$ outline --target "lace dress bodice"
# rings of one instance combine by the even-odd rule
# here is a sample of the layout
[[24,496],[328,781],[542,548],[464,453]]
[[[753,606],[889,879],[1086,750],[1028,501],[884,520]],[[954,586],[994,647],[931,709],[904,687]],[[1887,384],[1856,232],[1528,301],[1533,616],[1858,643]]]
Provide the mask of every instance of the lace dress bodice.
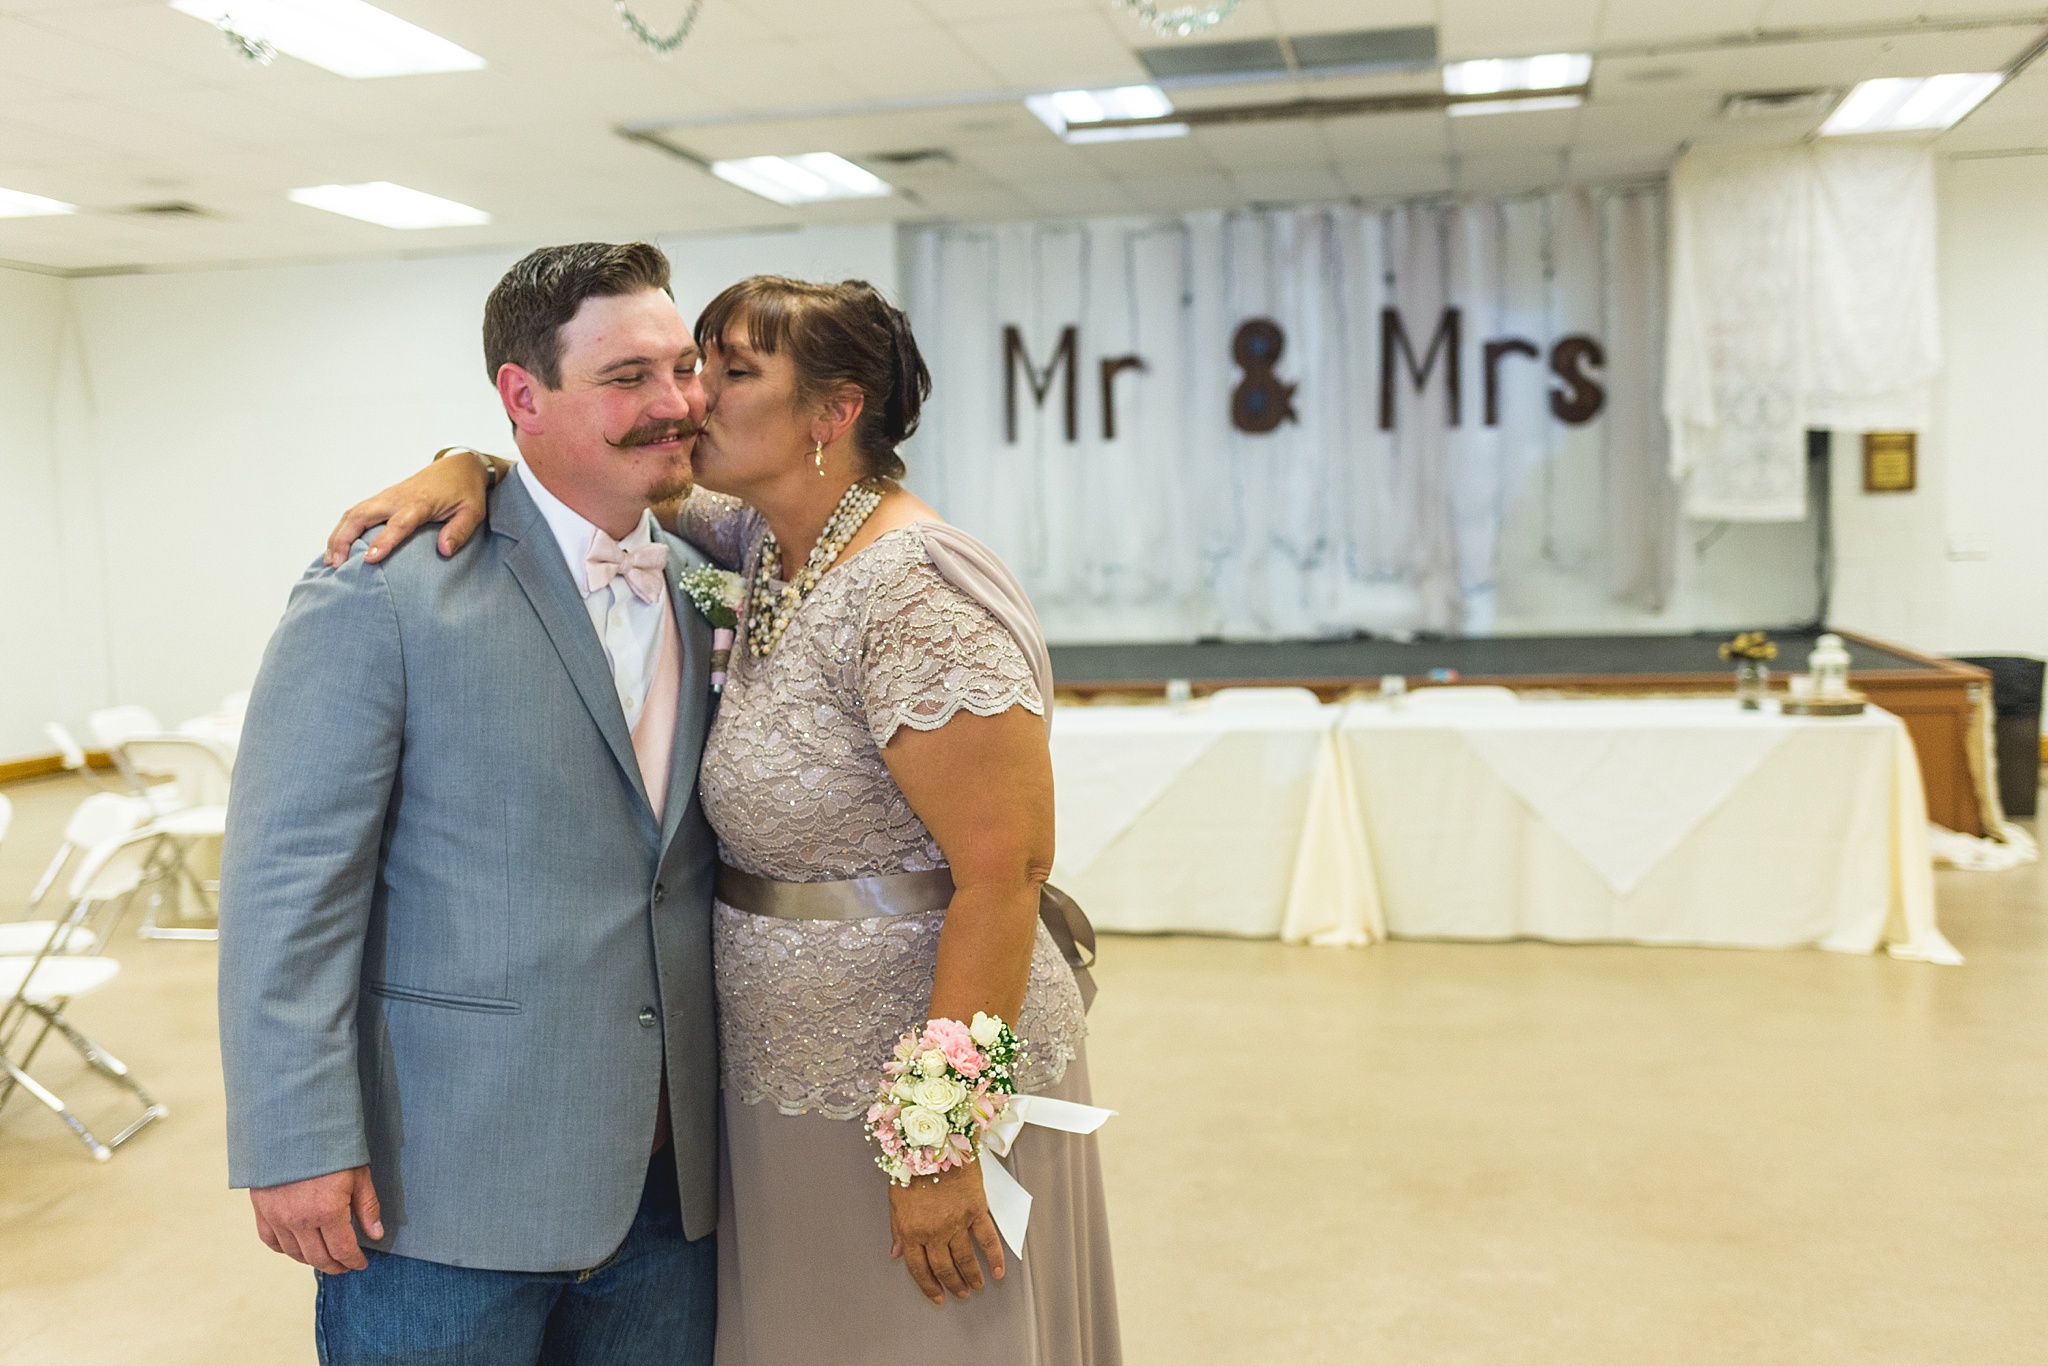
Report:
[[[740,634],[705,752],[698,791],[725,861],[747,872],[785,882],[837,880],[946,867],[945,857],[890,775],[880,753],[901,727],[935,730],[964,710],[988,717],[1019,706],[1042,716],[1044,705],[1018,643],[988,611],[937,572],[916,524],[887,533],[823,577],[768,656],[755,660]],[[783,1113],[855,1119],[871,1101],[880,1068],[903,1031],[926,1018],[944,912],[846,921],[799,921],[752,915],[720,902],[713,909],[724,1085],[738,1101],[772,1100]],[[1041,924],[1018,1031],[1030,1048],[1019,1089],[1036,1090],[1059,1080],[1086,1028],[1079,993],[1057,946]],[[761,518],[737,502],[699,491],[684,505],[679,532],[724,567],[751,576],[767,530]]]

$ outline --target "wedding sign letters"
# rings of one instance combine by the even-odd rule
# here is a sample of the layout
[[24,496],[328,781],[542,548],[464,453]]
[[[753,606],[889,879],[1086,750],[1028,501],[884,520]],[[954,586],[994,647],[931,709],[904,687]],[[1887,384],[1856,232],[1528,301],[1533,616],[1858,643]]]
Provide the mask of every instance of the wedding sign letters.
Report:
[[[1377,424],[1383,432],[1395,429],[1398,368],[1420,396],[1441,362],[1448,426],[1457,427],[1463,422],[1462,308],[1444,308],[1420,361],[1398,308],[1381,309]],[[1299,422],[1293,399],[1301,385],[1285,381],[1275,372],[1286,348],[1286,331],[1271,318],[1252,318],[1237,326],[1229,350],[1242,375],[1231,395],[1229,416],[1232,427],[1251,436],[1274,432],[1285,422]],[[1074,444],[1080,437],[1078,370],[1081,345],[1078,324],[1063,327],[1043,368],[1035,364],[1021,327],[1007,323],[1002,330],[1004,377],[1004,440],[1017,443],[1020,374],[1036,407],[1044,409],[1056,381],[1060,382],[1063,440]],[[1548,409],[1558,421],[1575,426],[1593,421],[1606,405],[1606,390],[1592,372],[1607,365],[1601,342],[1587,334],[1572,334],[1559,338],[1549,349],[1547,365],[1556,382],[1548,391]],[[1500,425],[1502,370],[1511,358],[1543,359],[1545,353],[1528,337],[1508,336],[1487,340],[1481,348],[1484,426]],[[1117,378],[1128,370],[1143,374],[1151,368],[1141,355],[1123,354],[1098,359],[1102,440],[1117,440]]]
[[1546,629],[1546,611],[1582,630],[1628,625],[1663,602],[1675,562],[1675,514],[1659,394],[1664,326],[1662,189],[1571,189],[1492,200],[1314,207],[911,229],[905,234],[905,301],[935,382],[918,435],[905,451],[912,486],[946,517],[989,542],[1022,579],[1056,640],[1299,637],[1367,631]]

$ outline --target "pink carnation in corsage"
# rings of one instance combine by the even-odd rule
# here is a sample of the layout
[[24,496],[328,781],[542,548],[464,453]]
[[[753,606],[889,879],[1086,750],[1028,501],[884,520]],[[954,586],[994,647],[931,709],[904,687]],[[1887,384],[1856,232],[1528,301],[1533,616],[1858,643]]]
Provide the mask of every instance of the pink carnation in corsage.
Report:
[[970,1024],[940,1017],[906,1033],[895,1047],[876,1101],[866,1112],[864,1129],[877,1151],[876,1162],[894,1183],[907,1186],[915,1176],[933,1176],[977,1160],[983,1135],[1015,1092],[1015,1074],[1024,1057],[1024,1044],[1000,1018],[977,1012]]
[[744,598],[745,584],[740,575],[710,566],[699,566],[682,570],[677,577],[678,584],[714,629],[710,682],[713,692],[723,692],[738,623],[738,610]]

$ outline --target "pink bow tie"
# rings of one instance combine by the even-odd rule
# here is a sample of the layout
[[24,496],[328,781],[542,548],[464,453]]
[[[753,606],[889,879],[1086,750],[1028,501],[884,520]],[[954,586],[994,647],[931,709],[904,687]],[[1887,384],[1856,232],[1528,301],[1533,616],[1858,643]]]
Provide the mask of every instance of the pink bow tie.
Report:
[[594,530],[591,548],[586,557],[587,592],[594,593],[610,585],[614,579],[623,576],[634,595],[644,603],[653,603],[661,596],[665,585],[663,575],[668,556],[668,546],[659,542],[652,542],[629,551],[601,530]]

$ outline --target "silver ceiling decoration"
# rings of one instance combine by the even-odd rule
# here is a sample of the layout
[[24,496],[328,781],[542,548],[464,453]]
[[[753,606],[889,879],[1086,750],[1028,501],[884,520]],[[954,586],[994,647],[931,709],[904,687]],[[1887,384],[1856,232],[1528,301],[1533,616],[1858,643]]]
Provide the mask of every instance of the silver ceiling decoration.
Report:
[[1224,22],[1238,9],[1241,0],[1218,0],[1214,3],[1165,7],[1152,0],[1118,0],[1121,5],[1163,35],[1185,37],[1204,32]]
[[650,52],[665,57],[673,53],[690,35],[704,5],[704,0],[692,0],[687,11],[674,29],[666,34],[657,33],[635,14],[626,0],[613,0],[614,7],[622,22],[637,41]]
[[244,33],[237,28],[235,18],[230,14],[223,14],[216,22],[215,26],[222,34],[229,48],[238,55],[254,64],[268,66],[274,61],[277,51],[273,44],[264,38]]

